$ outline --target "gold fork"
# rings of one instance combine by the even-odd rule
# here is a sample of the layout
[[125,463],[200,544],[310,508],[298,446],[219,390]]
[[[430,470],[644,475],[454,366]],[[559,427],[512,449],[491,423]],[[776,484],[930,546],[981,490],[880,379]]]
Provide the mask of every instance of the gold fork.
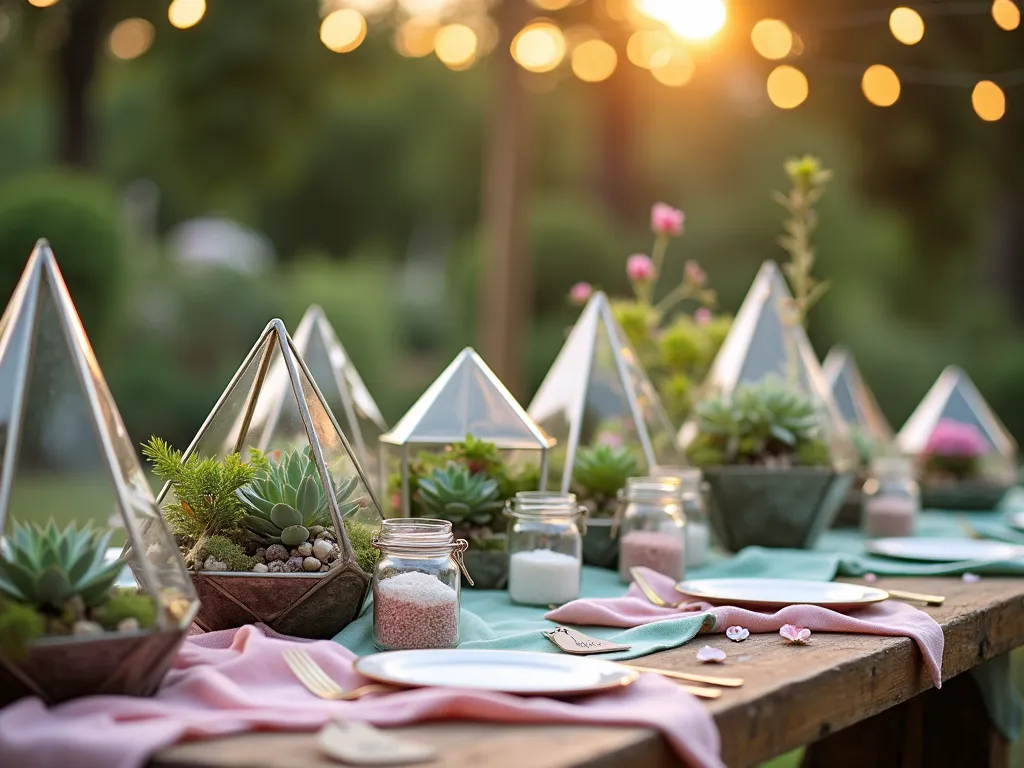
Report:
[[322,699],[340,701],[349,701],[358,699],[368,694],[392,692],[398,688],[382,684],[370,684],[346,691],[332,679],[327,674],[304,649],[288,649],[282,652],[283,659],[297,679],[312,693]]
[[723,687],[741,687],[745,681],[741,678],[736,678],[712,676],[646,667],[619,662],[621,665],[640,672],[655,673],[667,678],[691,682],[708,684]]
[[921,602],[928,606],[940,606],[944,604],[945,600],[945,596],[912,592],[900,590],[886,589],[890,597],[902,600],[907,600],[917,602]]
[[636,567],[630,569],[631,576],[640,588],[645,597],[653,604],[660,607],[671,608],[677,608],[687,603],[692,602],[692,600],[684,600],[673,603],[664,600],[653,588]]

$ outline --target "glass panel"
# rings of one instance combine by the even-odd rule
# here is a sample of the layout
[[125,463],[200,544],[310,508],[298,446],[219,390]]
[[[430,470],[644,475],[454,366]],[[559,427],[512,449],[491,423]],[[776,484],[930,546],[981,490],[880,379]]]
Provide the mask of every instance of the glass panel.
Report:
[[893,442],[893,432],[870,389],[865,382],[852,355],[846,349],[834,348],[829,353],[823,365],[823,371],[839,411],[850,428],[862,465],[867,465],[873,455],[886,450]]

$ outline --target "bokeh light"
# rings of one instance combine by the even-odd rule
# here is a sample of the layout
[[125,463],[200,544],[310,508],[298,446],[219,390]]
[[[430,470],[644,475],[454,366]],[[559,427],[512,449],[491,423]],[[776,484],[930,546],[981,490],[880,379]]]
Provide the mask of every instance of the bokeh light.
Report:
[[529,0],[536,7],[542,10],[549,11],[556,11],[561,10],[569,6],[573,0]]
[[511,45],[511,52],[514,59],[519,65],[531,72],[548,72],[554,70],[565,57],[566,49],[565,38],[559,27],[547,21],[538,21],[527,25],[514,38]]
[[396,50],[403,56],[417,58],[427,56],[434,51],[435,40],[440,27],[433,21],[413,18],[402,23],[395,29],[394,43]]
[[764,19],[757,22],[751,30],[751,41],[754,49],[763,57],[770,60],[777,60],[785,58],[789,55],[793,47],[793,34],[785,22],[775,19]]
[[898,99],[901,91],[901,85],[898,77],[892,69],[884,65],[876,64],[867,68],[862,78],[862,91],[869,102],[877,106],[886,107],[893,105]]
[[52,6],[56,4],[60,0],[28,0],[30,4],[36,7],[40,8],[44,8]]
[[632,63],[641,68],[650,69],[652,60],[660,51],[672,48],[674,44],[668,34],[661,30],[640,30],[631,35],[627,44],[627,56]]
[[767,91],[770,99],[775,106],[784,109],[791,109],[797,107],[805,101],[809,91],[807,78],[800,70],[789,65],[779,65],[769,75],[767,81]]
[[362,14],[353,9],[347,8],[331,12],[321,21],[320,32],[320,39],[327,48],[335,52],[342,53],[353,51],[362,43],[365,38],[367,29],[366,21]]
[[913,45],[919,42],[924,37],[925,27],[923,19],[918,12],[908,7],[897,7],[891,12],[889,22],[890,29],[893,35],[898,41],[907,45]]
[[573,51],[571,59],[572,72],[581,80],[585,82],[602,82],[611,76],[615,70],[618,62],[618,56],[614,48],[605,41],[598,39],[592,39],[579,44]]
[[147,20],[140,18],[128,18],[119,22],[110,33],[108,40],[108,49],[111,55],[118,59],[127,60],[136,58],[146,52],[151,46],[155,31],[153,25]]
[[665,24],[676,35],[689,40],[705,40],[711,38],[720,31],[726,22],[727,11],[723,0],[636,0],[636,8],[642,15]]
[[171,24],[180,29],[186,29],[195,25],[202,19],[206,12],[206,0],[173,0],[168,8],[168,18]]
[[463,24],[451,24],[441,28],[438,32],[434,41],[434,47],[437,57],[448,67],[455,70],[466,69],[472,65],[475,60],[478,48],[478,38],[475,32],[469,27]]
[[1021,15],[1020,9],[1013,0],[994,0],[991,10],[992,16],[996,24],[1004,30],[1009,31],[1015,30],[1020,25]]
[[651,71],[654,77],[662,84],[671,87],[680,87],[691,81],[695,67],[693,60],[686,52],[680,49],[663,49],[653,56]]
[[996,121],[1002,118],[1005,113],[1006,106],[1004,92],[998,85],[991,81],[986,80],[977,83],[972,93],[972,104],[975,111],[982,120],[989,121]]

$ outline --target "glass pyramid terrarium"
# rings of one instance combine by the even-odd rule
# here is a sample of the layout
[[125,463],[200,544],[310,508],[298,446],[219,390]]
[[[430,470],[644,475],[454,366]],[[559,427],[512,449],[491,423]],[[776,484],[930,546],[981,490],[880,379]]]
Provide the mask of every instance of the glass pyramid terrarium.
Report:
[[927,507],[987,509],[995,505],[1008,488],[1016,484],[1018,473],[1017,444],[965,372],[954,365],[945,369],[897,435],[897,446],[902,453],[916,458],[922,490],[922,503]]
[[[252,534],[249,546],[257,562],[250,570],[230,570],[230,564],[198,560],[191,575],[203,605],[195,621],[203,630],[217,630],[261,621],[282,634],[313,638],[330,638],[357,616],[366,593],[375,556],[371,540],[381,520],[380,509],[349,443],[281,320],[271,321],[240,367],[183,457],[183,461],[194,455],[222,460],[233,454],[249,455],[252,448],[267,456],[269,471],[242,490],[249,511],[242,524]],[[159,495],[165,510],[178,499],[169,483]],[[272,383],[274,370],[283,370],[287,385],[284,391]],[[299,515],[295,520],[281,518],[280,506],[291,506],[288,516]]]
[[[12,632],[0,645],[0,706],[23,696],[37,696],[49,703],[90,694],[150,695],[157,689],[199,606],[177,547],[164,522],[48,244],[42,239],[36,246],[0,323],[0,546],[0,632]],[[133,566],[138,584],[119,587],[117,579],[127,561]]]
[[851,353],[843,347],[834,347],[827,356],[823,364],[823,372],[841,416],[849,427],[861,464],[868,465],[872,454],[892,444],[894,439],[893,431],[872,392],[865,382]]
[[851,482],[855,459],[852,441],[802,324],[793,321],[792,295],[778,267],[771,261],[763,263],[711,368],[693,418],[680,430],[680,441],[692,462],[702,467],[712,490],[712,522],[721,543],[734,550],[750,545],[793,547],[811,547],[819,534],[830,525]]

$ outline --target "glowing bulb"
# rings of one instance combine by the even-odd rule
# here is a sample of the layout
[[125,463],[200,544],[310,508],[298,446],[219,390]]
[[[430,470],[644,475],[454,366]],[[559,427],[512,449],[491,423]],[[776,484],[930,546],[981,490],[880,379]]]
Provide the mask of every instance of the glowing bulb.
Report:
[[767,81],[767,90],[770,99],[775,106],[784,109],[791,109],[797,107],[805,101],[809,91],[807,78],[800,70],[788,65],[779,65],[769,75]]
[[886,107],[893,105],[899,98],[901,87],[899,79],[895,72],[887,66],[878,64],[868,67],[862,78],[862,90],[868,101],[877,106]]
[[694,72],[694,64],[691,58],[682,50],[663,49],[656,54],[652,61],[651,73],[663,85],[673,87],[681,87],[690,81]]
[[637,10],[649,18],[663,23],[673,32],[680,37],[691,40],[705,40],[712,37],[721,30],[725,23],[727,14],[723,0],[637,0]]
[[566,46],[563,33],[557,26],[549,22],[539,21],[527,25],[514,38],[511,45],[511,52],[515,61],[526,70],[539,73],[553,71],[564,59]]
[[466,25],[460,24],[451,24],[444,27],[438,32],[434,41],[435,52],[438,58],[449,68],[457,70],[466,69],[474,63],[478,47],[478,39],[476,33]]
[[410,57],[425,57],[434,51],[434,44],[439,28],[437,24],[429,20],[413,18],[406,21],[399,26],[395,32],[394,42],[396,50],[403,56]]
[[1015,29],[1020,25],[1021,17],[1021,13],[1019,7],[1011,0],[994,0],[991,10],[992,16],[996,24],[1004,30],[1011,31]]
[[781,20],[771,19],[763,19],[756,23],[751,32],[751,39],[754,49],[763,57],[770,60],[779,60],[787,57],[793,49],[793,35],[787,24]]
[[896,7],[890,15],[889,24],[892,34],[898,41],[907,45],[914,45],[922,40],[925,30],[924,21],[918,12],[908,7]]
[[320,39],[327,48],[335,52],[342,53],[353,51],[362,43],[365,38],[367,29],[365,18],[357,11],[353,9],[341,9],[330,13],[323,20],[320,27]]
[[673,44],[672,39],[662,30],[642,30],[634,33],[630,38],[627,44],[627,56],[632,63],[641,68],[650,69],[652,65],[652,61],[659,51],[671,48]]
[[989,121],[996,121],[1002,118],[1005,113],[1005,95],[1001,88],[992,81],[979,81],[972,92],[972,104],[975,111],[982,120]]
[[146,52],[151,46],[155,31],[153,26],[149,21],[139,18],[128,18],[118,23],[111,32],[108,41],[108,49],[111,55],[118,59],[127,60],[134,59]]
[[602,82],[612,75],[617,66],[618,58],[616,51],[611,45],[601,39],[593,39],[582,43],[574,49],[571,60],[572,71],[581,80],[585,82]]
[[180,29],[190,28],[199,22],[206,13],[206,0],[173,0],[168,8],[168,18],[171,24]]
[[29,3],[34,6],[40,8],[44,8],[56,5],[59,0],[29,0]]
[[565,8],[571,4],[572,0],[531,0],[532,4],[537,8],[548,11],[557,11]]

